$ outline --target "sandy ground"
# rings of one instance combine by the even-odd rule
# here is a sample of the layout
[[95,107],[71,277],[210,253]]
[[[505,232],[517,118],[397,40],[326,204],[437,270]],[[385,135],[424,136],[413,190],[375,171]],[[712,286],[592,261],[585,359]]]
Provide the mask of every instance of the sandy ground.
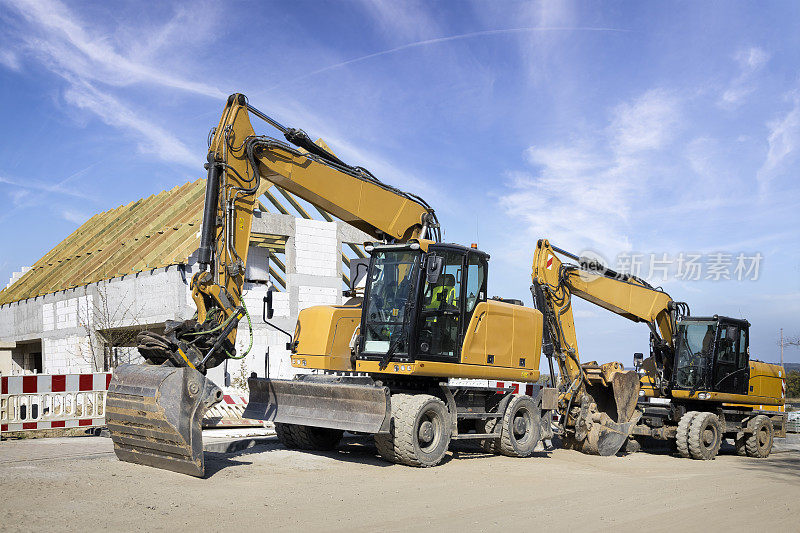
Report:
[[669,531],[796,531],[800,481],[800,446],[789,446],[763,460],[736,457],[730,449],[713,461],[704,462],[681,459],[665,453],[644,453],[606,458],[585,456],[573,451],[555,450],[524,459],[489,456],[463,446],[434,469],[418,469],[384,463],[366,439],[348,438],[336,452],[317,454],[284,450],[275,439],[236,454],[207,453],[207,479],[200,479],[116,461],[109,439],[98,436],[0,442],[0,531],[60,530],[179,530],[219,531],[235,528],[295,530],[406,530],[451,531],[549,528],[556,531],[636,530]]

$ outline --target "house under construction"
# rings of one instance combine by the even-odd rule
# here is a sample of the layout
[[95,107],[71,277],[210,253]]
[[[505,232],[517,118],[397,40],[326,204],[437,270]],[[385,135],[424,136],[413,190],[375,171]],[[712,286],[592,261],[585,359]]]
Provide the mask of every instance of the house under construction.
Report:
[[[135,335],[143,329],[160,330],[166,320],[190,319],[195,310],[188,286],[197,269],[196,260],[201,225],[205,178],[93,216],[32,266],[22,270],[0,294],[0,371],[3,375],[39,372],[52,373],[103,371],[125,362],[136,362]],[[303,202],[275,186],[263,191],[254,214],[243,297],[253,321],[253,347],[246,358],[209,371],[209,376],[220,384],[244,380],[252,372],[275,377],[291,375],[285,335],[262,322],[263,298],[270,280],[279,291],[273,295],[274,325],[292,332],[300,310],[313,305],[342,303],[342,290],[348,282],[350,260],[364,256],[359,247],[369,236],[317,209],[304,207]],[[237,338],[237,351],[243,351],[249,342],[246,320]]]

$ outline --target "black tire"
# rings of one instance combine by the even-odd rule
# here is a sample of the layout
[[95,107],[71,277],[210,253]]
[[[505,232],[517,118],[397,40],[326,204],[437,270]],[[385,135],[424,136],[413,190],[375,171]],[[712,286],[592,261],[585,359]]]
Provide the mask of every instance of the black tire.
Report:
[[527,457],[532,454],[541,437],[541,413],[539,405],[528,395],[515,395],[508,404],[502,419],[501,435],[499,445],[499,451],[504,455],[512,457]]
[[641,451],[642,447],[640,441],[633,437],[629,437],[626,441],[623,447],[625,453],[628,454],[637,453]]
[[691,456],[688,443],[689,429],[693,418],[700,413],[693,411],[689,411],[684,414],[679,421],[676,434],[676,439],[675,441],[677,450],[680,456],[686,458],[690,458]]
[[692,458],[699,460],[711,460],[715,458],[719,451],[722,440],[722,430],[720,422],[717,416],[713,413],[705,412],[701,412],[692,419],[689,431],[688,445]]
[[276,433],[279,439],[284,446],[289,449],[294,449],[320,451],[329,451],[335,449],[341,440],[344,431],[333,429],[282,423],[275,423]]
[[770,454],[773,443],[774,435],[774,428],[769,418],[764,415],[759,415],[749,420],[747,426],[753,432],[748,434],[745,443],[746,452],[747,456],[757,458],[765,458]]
[[734,443],[736,455],[741,456],[747,456],[746,447],[746,443],[748,435],[743,432],[737,432],[734,439]]
[[[480,439],[480,446],[485,453],[492,454],[500,454],[500,437],[496,438]],[[495,429],[497,425],[498,419],[496,418],[491,418],[489,419],[477,421],[476,427],[478,433],[495,433]]]
[[418,467],[431,467],[439,464],[444,457],[449,447],[451,431],[450,415],[444,403],[434,396],[422,394],[396,394],[391,396],[392,423],[391,434],[375,434],[375,443],[381,456],[390,461]]
[[394,463],[399,463],[394,451],[394,440],[391,434],[374,434],[374,442],[380,456],[385,460]]

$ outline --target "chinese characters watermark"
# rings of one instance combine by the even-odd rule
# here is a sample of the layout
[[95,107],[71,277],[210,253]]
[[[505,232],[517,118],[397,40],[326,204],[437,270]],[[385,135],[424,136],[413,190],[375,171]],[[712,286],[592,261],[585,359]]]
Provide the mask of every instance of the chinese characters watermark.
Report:
[[[622,277],[631,276],[646,279],[652,282],[665,282],[671,279],[686,281],[721,281],[725,280],[738,281],[758,281],[762,267],[763,255],[759,252],[747,253],[743,252],[735,253],[726,252],[700,253],[681,252],[673,255],[666,253],[647,253],[625,252],[618,255],[612,264],[604,263]],[[589,252],[584,256],[599,257],[595,252]]]

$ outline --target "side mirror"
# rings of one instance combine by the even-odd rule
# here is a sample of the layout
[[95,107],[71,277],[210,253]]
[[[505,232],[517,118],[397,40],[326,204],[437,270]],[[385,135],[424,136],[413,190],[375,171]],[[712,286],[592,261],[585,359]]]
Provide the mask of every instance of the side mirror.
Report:
[[426,279],[429,285],[435,285],[438,281],[442,271],[443,265],[443,258],[439,256],[433,255],[429,255],[426,268]]
[[274,315],[273,302],[273,293],[277,289],[271,284],[267,287],[267,292],[263,299],[263,321],[265,322],[272,319]]
[[644,358],[642,353],[637,352],[633,354],[633,359],[634,367],[638,369],[642,366]]

